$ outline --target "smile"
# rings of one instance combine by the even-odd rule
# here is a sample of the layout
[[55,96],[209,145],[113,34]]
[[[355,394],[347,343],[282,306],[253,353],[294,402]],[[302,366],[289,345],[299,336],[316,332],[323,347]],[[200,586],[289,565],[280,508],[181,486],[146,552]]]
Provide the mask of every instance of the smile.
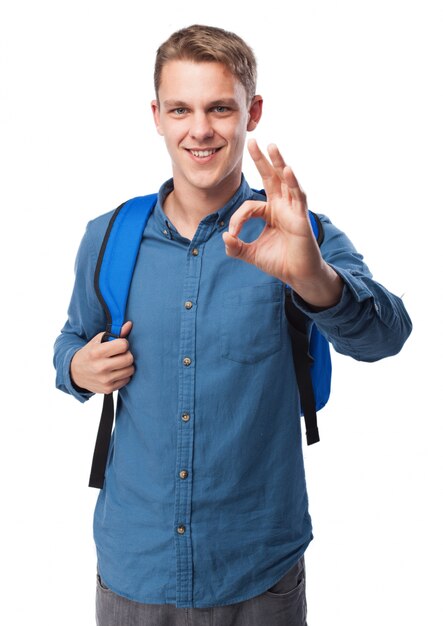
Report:
[[189,151],[194,157],[199,158],[205,158],[211,156],[217,152],[221,148],[215,148],[213,149],[199,150],[195,150],[189,149]]

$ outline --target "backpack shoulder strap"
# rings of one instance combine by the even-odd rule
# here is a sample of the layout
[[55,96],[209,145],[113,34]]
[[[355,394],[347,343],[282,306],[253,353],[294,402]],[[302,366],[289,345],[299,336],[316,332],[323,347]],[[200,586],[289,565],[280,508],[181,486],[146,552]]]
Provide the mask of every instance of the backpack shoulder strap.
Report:
[[317,411],[324,407],[330,396],[331,374],[332,369],[329,343],[318,330],[315,324],[311,323],[305,314],[292,303],[291,289],[287,289],[285,299],[285,312],[288,323],[288,328],[291,338],[294,368],[299,390],[300,402],[305,421],[307,444],[310,445],[320,440],[317,422]]
[[[324,407],[329,398],[330,392],[332,367],[330,354],[329,343],[316,327],[315,323],[311,323],[306,315],[293,304],[290,288],[286,291],[285,311],[292,343],[293,360],[299,391],[301,406],[305,421],[307,444],[310,445],[316,443],[320,440],[317,422],[317,411]],[[324,242],[324,232],[322,222],[317,214],[309,210],[308,214],[313,232],[319,246]]]
[[[97,296],[103,307],[107,318],[107,326],[101,342],[112,340],[119,337],[124,322],[129,291],[143,233],[150,215],[157,201],[157,193],[146,196],[134,198],[119,206],[113,213],[103,240],[95,270],[94,283]],[[114,402],[112,393],[104,396],[102,412],[94,452],[89,482],[89,486],[101,489],[104,483],[105,473],[114,419]]]
[[322,223],[318,215],[312,211],[308,209],[308,214],[313,232],[319,246],[321,246],[323,242],[324,238],[324,231]]
[[107,319],[106,340],[119,337],[125,318],[126,306],[133,273],[143,233],[148,219],[157,201],[157,193],[132,199],[121,205],[113,213],[103,240],[95,272],[94,283],[97,295],[105,311]]

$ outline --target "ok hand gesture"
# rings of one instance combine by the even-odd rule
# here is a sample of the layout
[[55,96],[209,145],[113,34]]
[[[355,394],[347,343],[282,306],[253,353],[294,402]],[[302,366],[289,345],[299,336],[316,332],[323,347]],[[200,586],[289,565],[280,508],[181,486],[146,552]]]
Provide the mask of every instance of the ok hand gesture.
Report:
[[[266,201],[246,201],[231,217],[228,231],[223,234],[227,255],[238,258],[255,265],[260,269],[288,284],[311,306],[320,308],[332,306],[339,301],[343,285],[342,280],[332,268],[323,260],[311,227],[308,215],[306,197],[299,185],[291,168],[287,166],[276,145],[271,144],[268,148],[270,162],[262,153],[255,140],[250,140],[247,146],[261,176],[267,197]],[[257,240],[250,243],[242,242],[238,236],[244,223],[254,217],[260,217],[267,223]]]

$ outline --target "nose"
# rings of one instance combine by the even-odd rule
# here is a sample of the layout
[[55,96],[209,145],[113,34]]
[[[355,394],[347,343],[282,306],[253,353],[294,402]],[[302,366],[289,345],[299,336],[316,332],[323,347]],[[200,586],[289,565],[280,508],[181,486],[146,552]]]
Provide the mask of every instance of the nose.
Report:
[[191,125],[189,131],[190,136],[197,141],[201,142],[212,137],[214,133],[209,117],[203,112],[196,112],[193,116],[191,121]]

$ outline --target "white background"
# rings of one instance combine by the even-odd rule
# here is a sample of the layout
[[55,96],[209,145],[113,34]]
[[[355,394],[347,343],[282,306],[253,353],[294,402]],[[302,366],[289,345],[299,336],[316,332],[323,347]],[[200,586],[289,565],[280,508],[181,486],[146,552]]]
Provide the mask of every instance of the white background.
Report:
[[[1,620],[3,624],[94,625],[95,559],[91,520],[97,491],[86,488],[100,407],[99,397],[82,406],[53,388],[52,344],[64,321],[72,284],[74,256],[87,221],[130,197],[155,191],[170,172],[167,153],[152,124],[149,103],[153,96],[152,71],[155,49],[173,30],[200,21],[239,32],[254,48],[259,62],[259,91],[265,98],[264,117],[255,134],[261,146],[276,141],[307,192],[311,209],[327,214],[351,236],[378,280],[403,297],[414,323],[414,333],[399,356],[369,366],[334,354],[333,397],[320,415],[321,443],[304,451],[315,538],[307,553],[309,626],[442,625],[442,501],[441,294],[440,220],[442,205],[442,22],[439,1],[295,1],[290,3],[192,2],[103,1],[18,0],[2,4],[0,22],[1,325],[2,402],[1,421]],[[261,185],[248,156],[244,168],[251,185]]]

